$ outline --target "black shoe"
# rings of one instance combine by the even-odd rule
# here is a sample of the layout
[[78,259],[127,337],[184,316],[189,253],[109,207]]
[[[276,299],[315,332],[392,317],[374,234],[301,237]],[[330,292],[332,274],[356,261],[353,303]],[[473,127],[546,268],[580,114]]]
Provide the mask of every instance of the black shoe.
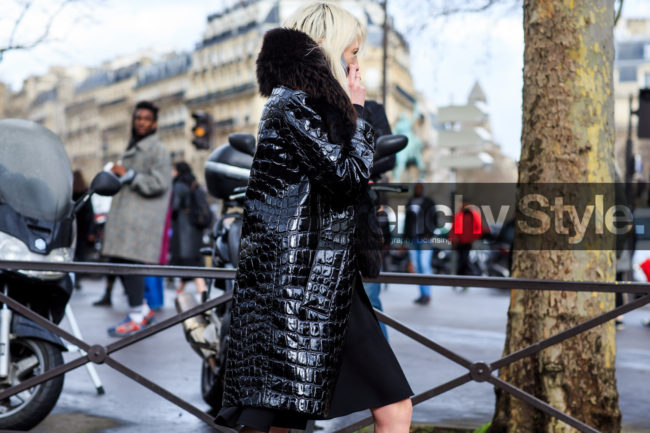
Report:
[[625,327],[624,323],[622,319],[615,319],[615,327],[617,331],[620,331],[624,329]]
[[414,301],[414,302],[421,305],[427,305],[429,304],[431,300],[430,296],[426,295],[423,295]]
[[105,295],[100,299],[92,304],[94,306],[112,306],[111,298],[110,297]]

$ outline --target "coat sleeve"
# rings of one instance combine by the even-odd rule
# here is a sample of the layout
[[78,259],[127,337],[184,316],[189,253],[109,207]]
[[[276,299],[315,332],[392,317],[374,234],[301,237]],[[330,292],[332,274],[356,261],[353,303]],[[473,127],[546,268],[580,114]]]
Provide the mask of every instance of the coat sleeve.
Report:
[[306,170],[307,174],[316,184],[334,194],[357,192],[369,181],[373,161],[374,145],[374,133],[371,126],[361,119],[357,120],[356,130],[349,146],[342,143],[332,143],[324,139],[326,126],[315,111],[306,105],[297,97],[288,98],[283,111],[285,120],[294,139],[298,156],[302,167]]
[[155,146],[152,150],[153,153],[150,158],[147,170],[137,173],[133,181],[129,187],[144,197],[155,197],[164,194],[170,186],[171,170],[171,161],[168,153],[164,146]]
[[171,201],[172,213],[172,219],[176,219],[178,214],[182,209],[181,204],[182,206],[180,186],[180,182],[172,182],[172,197]]

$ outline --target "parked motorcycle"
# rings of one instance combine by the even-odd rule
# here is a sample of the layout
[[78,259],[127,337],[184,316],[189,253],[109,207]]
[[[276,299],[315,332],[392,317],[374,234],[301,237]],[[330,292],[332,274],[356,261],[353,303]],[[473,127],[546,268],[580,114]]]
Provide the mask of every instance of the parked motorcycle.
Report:
[[[514,237],[514,219],[503,225],[503,227],[493,227],[489,234],[485,235],[483,239],[474,243],[474,247],[469,254],[469,275],[480,276],[500,277],[505,278],[510,277],[510,273],[512,258],[512,248]],[[454,251],[451,249],[434,249],[432,260],[432,268],[435,274],[454,274],[453,263],[453,257]]]
[[[213,197],[223,200],[222,211],[211,232],[212,247],[203,250],[203,254],[212,256],[212,266],[219,268],[235,268],[238,258],[246,187],[255,149],[255,138],[248,134],[230,134],[229,143],[218,148],[210,155],[205,165],[205,178],[208,191]],[[205,402],[215,410],[220,410],[223,391],[225,356],[228,343],[228,330],[230,314],[230,302],[184,322],[185,335],[188,342],[202,359],[201,374],[201,394]],[[209,285],[206,299],[233,290],[233,280],[216,280]],[[185,291],[176,298],[176,307],[179,312],[185,311],[199,304],[194,297]],[[215,293],[212,288],[220,290]]]
[[489,236],[486,241],[487,245],[487,255],[485,258],[484,275],[496,277],[510,277],[512,261],[512,250],[514,241],[515,225],[515,220],[513,219],[504,224],[503,226],[492,230],[493,235]]
[[[17,119],[0,120],[0,260],[14,261],[67,262],[73,260],[75,240],[75,214],[94,192],[105,195],[115,195],[122,185],[116,176],[103,172],[93,179],[89,191],[76,202],[72,202],[72,170],[63,144],[55,134],[36,123]],[[6,304],[0,310],[0,391],[17,385],[63,363],[62,352],[66,349],[59,337],[32,321],[11,311]],[[16,271],[0,269],[0,291],[54,323],[61,322],[72,290],[71,276],[65,272],[21,270]],[[45,418],[56,404],[63,386],[64,376],[60,376],[0,401],[0,429],[28,430]]]
[[[216,149],[209,157],[205,167],[206,186],[211,195],[224,201],[222,215],[215,224],[212,235],[214,241],[211,251],[213,266],[218,267],[235,268],[239,257],[239,248],[246,188],[255,150],[255,137],[247,134],[230,134],[229,143]],[[230,302],[198,316],[188,319],[184,323],[185,336],[190,345],[202,359],[201,378],[201,393],[204,400],[215,412],[221,408],[223,391],[225,358],[228,345],[228,331],[230,320]],[[406,146],[408,140],[403,136],[383,136],[378,139],[374,159],[372,177],[377,178],[382,173],[394,168],[395,154]],[[176,308],[180,313],[196,306],[197,302],[189,293],[181,293],[176,300]],[[233,280],[216,280],[214,286],[225,292],[232,290]],[[378,186],[374,188],[393,191],[390,186]],[[210,285],[208,296],[212,296],[212,285]]]

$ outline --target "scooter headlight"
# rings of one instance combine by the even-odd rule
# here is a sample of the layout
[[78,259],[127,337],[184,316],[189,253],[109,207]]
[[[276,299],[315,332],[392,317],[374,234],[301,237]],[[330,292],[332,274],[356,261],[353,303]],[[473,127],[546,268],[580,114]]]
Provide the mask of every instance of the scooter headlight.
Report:
[[[61,248],[53,249],[48,255],[34,253],[20,240],[3,232],[0,232],[0,260],[13,261],[33,261],[59,263],[72,261],[73,257],[72,248]],[[47,280],[54,280],[59,279],[65,276],[66,272],[23,270],[16,271],[29,277]]]

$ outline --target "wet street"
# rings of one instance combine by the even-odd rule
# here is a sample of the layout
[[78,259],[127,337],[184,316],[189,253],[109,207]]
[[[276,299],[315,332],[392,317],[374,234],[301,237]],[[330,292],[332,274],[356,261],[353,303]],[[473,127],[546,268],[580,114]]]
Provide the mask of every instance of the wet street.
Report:
[[[71,432],[80,433],[92,432],[117,433],[150,431],[167,432],[208,432],[213,430],[193,416],[106,365],[97,365],[97,371],[107,393],[98,396],[84,366],[67,374],[63,392],[52,414],[32,431],[47,433]],[[425,306],[412,304],[418,293],[416,286],[390,285],[381,295],[386,313],[469,360],[491,362],[501,357],[505,335],[506,314],[509,298],[506,291],[474,288],[460,292],[448,287],[434,287],[432,304]],[[198,407],[208,410],[199,393],[200,360],[185,341],[179,325],[114,354],[115,358],[149,379]],[[650,432],[650,417],[647,410],[650,406],[650,329],[641,327],[641,319],[650,317],[650,306],[625,315],[625,329],[618,332],[617,375],[621,410],[626,432]],[[414,410],[414,422],[426,422],[444,426],[477,427],[490,421],[494,405],[494,391],[490,384],[471,382],[417,406]],[[464,374],[465,369],[391,329],[390,341],[415,393],[422,392]],[[119,282],[115,286],[112,308],[90,306],[102,294],[104,282],[100,279],[85,279],[81,290],[75,291],[71,303],[85,341],[91,344],[106,344],[115,340],[106,335],[106,328],[120,321],[129,310]],[[362,412],[341,419],[317,422],[322,432],[330,432],[370,413]],[[156,315],[160,320],[176,313],[173,306],[174,291],[165,289],[165,307]],[[66,361],[74,359],[77,354],[66,354]],[[194,286],[190,284],[187,289],[193,294]],[[69,328],[64,318],[63,327]]]

